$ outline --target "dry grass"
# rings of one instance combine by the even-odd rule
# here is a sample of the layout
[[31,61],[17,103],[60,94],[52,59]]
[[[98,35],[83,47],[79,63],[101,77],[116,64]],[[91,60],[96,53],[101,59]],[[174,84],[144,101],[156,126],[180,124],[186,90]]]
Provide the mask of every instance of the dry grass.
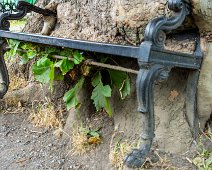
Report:
[[135,149],[138,144],[138,142],[134,141],[134,142],[132,141],[130,142],[126,140],[121,143],[118,141],[115,145],[115,146],[111,148],[110,154],[109,157],[111,164],[119,170],[123,170],[124,168],[124,161],[123,163],[124,158],[127,154],[128,153],[129,153],[134,147]]
[[[124,161],[123,161],[126,155],[132,151],[132,149],[137,149],[141,145],[141,141],[137,139],[138,140],[126,140],[128,139],[123,140],[124,136],[123,137],[124,132],[121,132],[117,130],[116,129],[114,133],[112,136],[110,147],[110,153],[109,158],[111,163],[113,167],[117,168],[119,170],[123,170],[127,167],[124,166]],[[166,155],[161,156],[157,151],[154,151],[155,158],[154,162],[149,158],[147,157],[146,161],[142,167],[137,169],[137,170],[152,169],[159,169],[174,170],[178,170],[180,169],[172,165],[171,161],[168,159]],[[115,146],[114,144],[115,142]]]
[[87,135],[83,132],[78,129],[76,129],[73,133],[71,138],[72,140],[73,152],[74,150],[73,155],[77,154],[75,155],[82,155],[86,153],[86,152],[90,150],[90,149],[87,139]]
[[75,127],[74,125],[73,131],[71,137],[72,149],[73,147],[72,151],[71,149],[72,155],[82,155],[93,149],[102,142],[100,136],[93,136],[89,134],[89,132],[93,132],[87,128],[86,128],[82,126],[76,125]]
[[198,146],[199,144],[199,150],[196,157],[191,161],[194,165],[198,167],[198,169],[203,170],[212,170],[212,153],[211,149],[212,145],[212,129],[210,128],[208,128],[207,132],[202,132],[202,136],[201,134],[200,139]]
[[20,99],[15,96],[9,96],[11,97],[7,97],[4,99],[5,103],[5,108],[8,108],[12,106],[12,107],[21,108],[22,106],[22,102],[21,104]]
[[168,159],[166,155],[161,156],[157,151],[154,151],[154,153],[157,157],[159,159],[158,161],[153,163],[154,162],[150,162],[152,161],[148,158],[146,162],[145,167],[149,168],[153,168],[156,169],[154,168],[165,170],[181,170],[181,169],[177,167],[172,165],[171,161]]
[[11,75],[10,80],[11,81],[9,85],[9,91],[12,91],[26,87],[28,83],[24,77],[23,76]]
[[43,104],[39,103],[37,107],[35,109],[33,106],[32,110],[32,114],[29,116],[29,120],[37,127],[57,128],[62,126],[61,123],[62,125],[60,118],[62,113],[60,111],[56,111],[54,107],[54,104],[48,100],[47,102]]

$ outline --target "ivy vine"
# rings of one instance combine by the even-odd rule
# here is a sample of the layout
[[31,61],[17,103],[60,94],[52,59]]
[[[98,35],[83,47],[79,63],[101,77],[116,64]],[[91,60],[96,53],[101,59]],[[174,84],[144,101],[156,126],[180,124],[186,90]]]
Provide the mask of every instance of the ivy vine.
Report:
[[[34,75],[36,80],[44,84],[49,83],[49,87],[52,92],[53,90],[53,82],[56,80],[63,80],[66,75],[70,75],[74,73],[79,75],[75,83],[65,94],[63,98],[64,101],[68,110],[72,108],[76,108],[80,106],[77,96],[77,94],[81,88],[82,88],[86,78],[91,78],[91,83],[93,90],[91,96],[96,109],[98,111],[104,108],[106,112],[110,115],[112,115],[112,109],[110,103],[110,98],[112,94],[112,90],[116,87],[119,91],[121,100],[125,99],[130,93],[130,82],[129,75],[125,72],[108,69],[102,69],[90,67],[85,64],[87,59],[94,58],[100,62],[105,63],[111,60],[109,56],[103,56],[99,57],[97,56],[93,57],[84,54],[78,50],[69,49],[69,48],[56,47],[26,42],[18,41],[19,40],[8,39],[7,41],[10,50],[5,53],[6,58],[17,56],[21,57],[20,64],[25,64],[32,60],[33,60],[32,71]],[[105,70],[106,70],[108,76],[104,76]],[[107,81],[103,79],[106,77]]]

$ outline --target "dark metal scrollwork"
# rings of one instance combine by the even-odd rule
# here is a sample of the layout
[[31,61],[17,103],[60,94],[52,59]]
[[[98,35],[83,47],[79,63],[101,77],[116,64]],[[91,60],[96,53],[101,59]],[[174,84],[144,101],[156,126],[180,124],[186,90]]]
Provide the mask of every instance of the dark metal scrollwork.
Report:
[[[141,137],[142,142],[140,148],[134,150],[129,154],[126,157],[124,161],[127,166],[133,168],[137,168],[143,165],[150,150],[154,136],[155,127],[154,112],[154,101],[153,97],[154,87],[154,82],[160,80],[160,81],[168,79],[168,74],[172,67],[176,66],[177,62],[173,65],[169,63],[161,63],[161,65],[152,63],[151,62],[152,55],[157,55],[158,58],[165,54],[159,53],[166,50],[163,49],[166,38],[166,31],[170,31],[175,29],[181,25],[185,19],[185,18],[190,12],[190,6],[189,1],[185,0],[168,0],[168,6],[170,10],[174,11],[174,16],[170,18],[162,17],[157,18],[151,21],[147,26],[145,32],[144,42],[140,46],[140,51],[141,57],[138,58],[138,62],[140,67],[140,70],[138,75],[136,84],[137,88],[138,108],[138,112],[144,114],[144,126],[143,133]],[[166,69],[165,65],[168,65],[168,69]]]
[[1,14],[0,19],[0,29],[3,30],[9,30],[10,24],[8,20],[18,20],[24,17],[28,13],[32,11],[39,13],[45,16],[56,16],[56,13],[47,9],[43,9],[35,6],[27,2],[23,1],[19,1],[16,7],[16,10],[19,12],[14,14],[12,13],[5,13]]
[[0,12],[4,13],[7,12],[12,12],[16,11],[16,4],[11,2],[10,3],[6,2],[6,4],[3,0],[3,2],[0,2]]
[[166,39],[166,33],[163,31],[169,31],[173,30],[182,25],[183,21],[184,21],[186,16],[190,13],[190,8],[189,1],[183,0],[169,0],[168,3],[168,8],[176,13],[171,18],[161,17],[154,19],[148,24],[145,31],[145,35],[144,40],[152,42],[153,45],[158,47],[160,48],[164,46],[164,43]]
[[8,89],[9,85],[9,77],[6,65],[4,59],[5,47],[4,49],[5,45],[5,41],[4,40],[0,40],[0,98],[4,98],[3,97],[6,93]]

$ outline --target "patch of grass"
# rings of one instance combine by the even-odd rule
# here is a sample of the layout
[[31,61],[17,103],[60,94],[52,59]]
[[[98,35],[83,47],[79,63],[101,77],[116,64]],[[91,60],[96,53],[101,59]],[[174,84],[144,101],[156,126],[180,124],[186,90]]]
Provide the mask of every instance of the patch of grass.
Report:
[[19,76],[12,74],[10,77],[9,91],[12,91],[26,87],[28,83],[24,77],[23,76]]
[[91,130],[82,126],[77,125],[73,128],[73,132],[71,137],[71,141],[73,149],[73,155],[82,155],[91,150],[101,143],[101,137],[97,130]]
[[205,134],[203,131],[203,134],[200,136],[200,140],[198,146],[199,150],[196,157],[193,159],[192,163],[198,167],[198,169],[203,170],[212,170],[212,131],[210,127]]
[[24,18],[20,20],[10,20],[10,30],[13,31],[20,31],[25,25],[27,21],[27,20],[28,19]]
[[[109,158],[111,163],[113,167],[117,168],[119,170],[123,170],[126,168],[124,164],[124,159],[126,155],[130,153],[133,149],[138,149],[141,144],[141,143],[140,139],[128,140],[130,139],[125,139],[123,131],[118,131],[118,127],[117,127],[113,135],[112,135],[110,147],[110,153]],[[179,168],[172,165],[172,163],[164,153],[162,154],[158,154],[160,153],[156,151],[155,150],[153,154],[151,151],[150,155],[152,156],[146,158],[146,160],[143,166],[137,169],[137,170],[152,169],[158,169],[175,170],[179,170]]]
[[124,161],[123,163],[124,158],[132,149],[137,148],[138,144],[138,142],[134,141],[135,142],[130,142],[127,140],[126,140],[122,142],[118,141],[116,142],[115,146],[111,148],[109,157],[111,164],[119,170],[123,170],[124,168]]
[[60,118],[62,113],[61,112],[56,110],[53,103],[48,100],[47,101],[47,102],[43,104],[44,103],[39,103],[37,107],[35,108],[33,107],[31,115],[29,116],[29,120],[37,127],[57,128],[62,126],[61,120]]

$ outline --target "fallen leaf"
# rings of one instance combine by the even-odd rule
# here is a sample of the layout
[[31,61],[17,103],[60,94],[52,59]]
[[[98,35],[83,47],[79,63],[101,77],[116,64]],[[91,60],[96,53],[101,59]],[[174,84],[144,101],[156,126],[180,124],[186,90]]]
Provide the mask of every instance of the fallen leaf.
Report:
[[168,100],[173,102],[179,95],[179,94],[176,90],[172,90],[170,93],[170,95],[168,99],[170,99]]
[[88,139],[88,143],[91,144],[97,145],[98,144],[102,141],[101,140],[99,137],[91,137]]

